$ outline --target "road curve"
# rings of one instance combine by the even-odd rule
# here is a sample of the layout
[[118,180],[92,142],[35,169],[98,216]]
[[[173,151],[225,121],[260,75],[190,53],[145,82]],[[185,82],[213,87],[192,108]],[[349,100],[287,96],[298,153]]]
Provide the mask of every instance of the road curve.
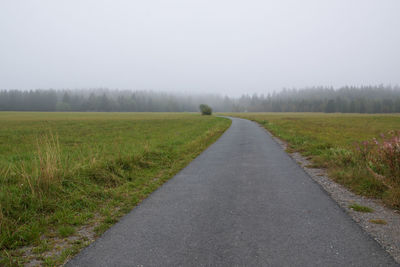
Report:
[[100,238],[69,262],[66,266],[396,266],[394,260],[349,217],[282,149],[260,126],[248,120],[233,118],[231,126],[216,143],[212,145],[177,175],[152,194],[137,207],[107,231]]

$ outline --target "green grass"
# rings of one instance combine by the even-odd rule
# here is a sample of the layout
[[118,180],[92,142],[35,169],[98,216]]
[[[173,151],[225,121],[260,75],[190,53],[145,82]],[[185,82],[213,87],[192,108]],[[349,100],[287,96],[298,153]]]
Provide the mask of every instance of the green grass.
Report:
[[382,199],[388,205],[400,210],[400,188],[397,184],[392,188],[388,188],[372,175],[367,169],[364,162],[360,161],[356,156],[354,143],[378,137],[382,133],[400,129],[400,114],[394,114],[377,115],[367,114],[335,114],[313,113],[232,113],[227,115],[249,119],[257,122],[263,126],[276,136],[289,143],[288,152],[297,151],[312,160],[312,166],[320,168],[326,168],[331,178],[347,187],[357,194]]
[[[43,237],[57,237],[61,238],[73,235],[79,226],[98,222],[97,232],[100,234],[149,194],[186,165],[225,131],[230,124],[229,120],[215,117],[181,113],[48,113],[26,112],[0,112],[0,247],[3,259],[0,264],[23,264],[23,259],[18,258],[18,248],[29,245],[38,247],[36,251],[41,251],[50,245],[43,246]],[[44,259],[51,264],[58,259]]]
[[356,203],[351,205],[348,207],[354,210],[354,211],[368,213],[373,212],[373,209],[369,207],[360,205]]
[[58,232],[61,238],[62,237],[67,237],[75,233],[75,228],[73,226],[67,225],[65,226],[63,226],[59,227]]

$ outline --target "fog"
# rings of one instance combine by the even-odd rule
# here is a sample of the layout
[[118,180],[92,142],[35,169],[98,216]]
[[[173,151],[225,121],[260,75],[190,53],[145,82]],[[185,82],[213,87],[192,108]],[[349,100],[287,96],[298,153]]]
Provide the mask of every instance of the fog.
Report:
[[0,89],[97,88],[147,90],[169,92],[209,93],[236,96],[246,93],[266,93],[283,88],[318,86],[318,85],[338,87],[352,85],[400,84],[400,0],[331,0],[283,0],[277,1],[255,0],[246,1],[224,0],[203,0],[199,1],[177,0],[148,0],[144,1],[124,0],[66,0],[62,1],[46,0],[1,0],[0,5]]

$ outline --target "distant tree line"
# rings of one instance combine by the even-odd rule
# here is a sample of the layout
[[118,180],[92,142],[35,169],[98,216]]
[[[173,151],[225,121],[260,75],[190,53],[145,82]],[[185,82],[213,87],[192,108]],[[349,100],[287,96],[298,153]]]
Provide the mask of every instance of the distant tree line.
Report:
[[206,103],[216,112],[322,112],[331,113],[335,112],[350,113],[400,113],[400,87],[382,86],[365,86],[363,87],[344,87],[337,89],[322,87],[318,87],[299,89],[284,89],[278,92],[265,95],[243,95],[237,98],[217,95],[197,94],[164,93],[148,91],[111,90],[103,89],[81,90],[32,90],[28,91],[18,90],[0,90],[0,110],[5,111],[68,111],[145,112],[197,112],[200,104]]
[[289,90],[285,89],[277,93],[270,94],[266,96],[243,96],[237,100],[241,107],[248,111],[283,112],[322,112],[331,113],[335,112],[348,113],[396,113],[400,112],[400,87],[380,86],[366,86],[364,87],[344,87],[337,89],[322,87],[307,88],[298,90],[296,89]]
[[162,93],[147,91],[124,91],[100,89],[86,90],[39,90],[22,91],[20,90],[4,90],[0,91],[0,110],[5,111],[84,111],[127,112],[168,112],[197,111],[200,103],[207,101],[214,103],[218,103],[219,97],[210,95],[198,96],[179,94]]

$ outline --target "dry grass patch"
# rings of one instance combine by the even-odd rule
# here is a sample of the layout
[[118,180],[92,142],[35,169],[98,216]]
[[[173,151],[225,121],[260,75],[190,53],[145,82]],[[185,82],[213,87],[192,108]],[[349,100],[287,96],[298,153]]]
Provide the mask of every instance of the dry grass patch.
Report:
[[369,222],[376,224],[386,225],[387,223],[385,220],[381,219],[373,219],[369,220]]

